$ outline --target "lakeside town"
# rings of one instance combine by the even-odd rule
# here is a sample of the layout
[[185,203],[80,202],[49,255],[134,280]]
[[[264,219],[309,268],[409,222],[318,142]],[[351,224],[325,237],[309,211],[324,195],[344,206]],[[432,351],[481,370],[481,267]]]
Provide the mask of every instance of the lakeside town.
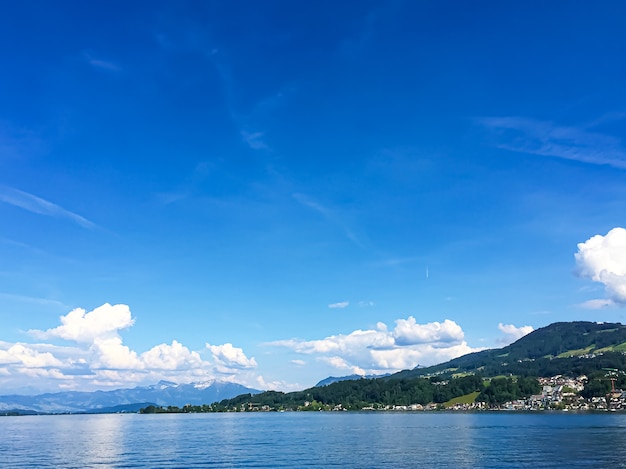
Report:
[[[586,398],[580,395],[588,381],[587,375],[582,375],[576,378],[570,378],[558,375],[547,378],[543,377],[537,378],[542,392],[525,399],[518,399],[495,405],[489,405],[484,402],[458,403],[445,407],[446,410],[460,411],[477,410],[500,410],[523,411],[551,410],[572,411],[609,411],[626,410],[626,391],[613,388],[605,397],[597,396]],[[406,409],[398,409],[394,408],[388,410],[433,410],[439,407],[430,405],[422,408],[411,406]]]

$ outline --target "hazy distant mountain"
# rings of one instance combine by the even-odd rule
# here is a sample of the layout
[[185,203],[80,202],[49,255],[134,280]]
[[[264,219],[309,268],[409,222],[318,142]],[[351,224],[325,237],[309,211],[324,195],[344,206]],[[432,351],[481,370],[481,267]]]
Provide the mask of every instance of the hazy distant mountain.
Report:
[[342,381],[362,379],[374,379],[389,376],[389,372],[388,374],[374,375],[363,375],[365,376],[354,374],[348,376],[336,377],[330,376],[318,382],[314,387],[326,386],[333,383]]
[[239,384],[215,380],[205,382],[182,384],[178,384],[166,381],[161,381],[154,385],[108,391],[82,392],[73,391],[43,394],[34,396],[14,395],[0,396],[0,414],[9,411],[32,411],[44,413],[81,412],[124,411],[133,411],[138,403],[143,407],[151,403],[162,406],[174,405],[174,406],[210,404],[214,402],[235,397],[247,393],[256,394],[262,391],[249,388]]

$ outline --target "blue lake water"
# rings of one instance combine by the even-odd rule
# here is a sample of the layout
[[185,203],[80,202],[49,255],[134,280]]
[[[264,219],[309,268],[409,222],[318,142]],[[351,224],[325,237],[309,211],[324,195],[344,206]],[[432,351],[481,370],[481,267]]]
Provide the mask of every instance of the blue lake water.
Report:
[[434,467],[445,468],[573,468],[580,467],[611,468],[626,467],[626,414],[506,413],[301,413],[259,413],[139,415],[131,414],[1,417],[0,422],[0,467],[93,468],[129,468],[138,467],[171,468],[203,467],[212,468],[313,468],[317,467],[378,468]]

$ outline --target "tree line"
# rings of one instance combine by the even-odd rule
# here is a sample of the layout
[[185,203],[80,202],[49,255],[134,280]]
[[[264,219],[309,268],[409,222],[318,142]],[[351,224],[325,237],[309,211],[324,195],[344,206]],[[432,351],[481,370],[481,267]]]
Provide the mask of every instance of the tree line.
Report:
[[436,404],[442,405],[455,398],[478,392],[477,401],[496,404],[515,399],[524,398],[540,392],[540,387],[536,379],[521,377],[507,377],[485,380],[479,375],[469,375],[448,379],[440,377],[403,379],[363,379],[342,381],[301,391],[286,393],[275,391],[268,391],[258,394],[245,394],[208,405],[199,406],[167,407],[149,406],[141,410],[142,413],[203,412],[274,410],[330,410],[337,408],[348,410],[361,410],[365,408],[383,409],[392,406],[400,406]]

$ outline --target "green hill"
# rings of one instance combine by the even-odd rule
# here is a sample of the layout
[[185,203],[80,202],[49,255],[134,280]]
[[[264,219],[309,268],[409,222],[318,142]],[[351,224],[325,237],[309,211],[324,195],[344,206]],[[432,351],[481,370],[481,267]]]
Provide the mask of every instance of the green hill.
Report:
[[626,326],[619,323],[600,323],[580,321],[576,322],[560,322],[538,329],[507,346],[499,349],[491,349],[466,355],[435,366],[403,371],[390,376],[390,378],[405,378],[436,375],[452,375],[460,373],[479,373],[484,376],[514,375],[529,376],[550,376],[560,374],[587,374],[606,368],[624,369],[626,365]]

